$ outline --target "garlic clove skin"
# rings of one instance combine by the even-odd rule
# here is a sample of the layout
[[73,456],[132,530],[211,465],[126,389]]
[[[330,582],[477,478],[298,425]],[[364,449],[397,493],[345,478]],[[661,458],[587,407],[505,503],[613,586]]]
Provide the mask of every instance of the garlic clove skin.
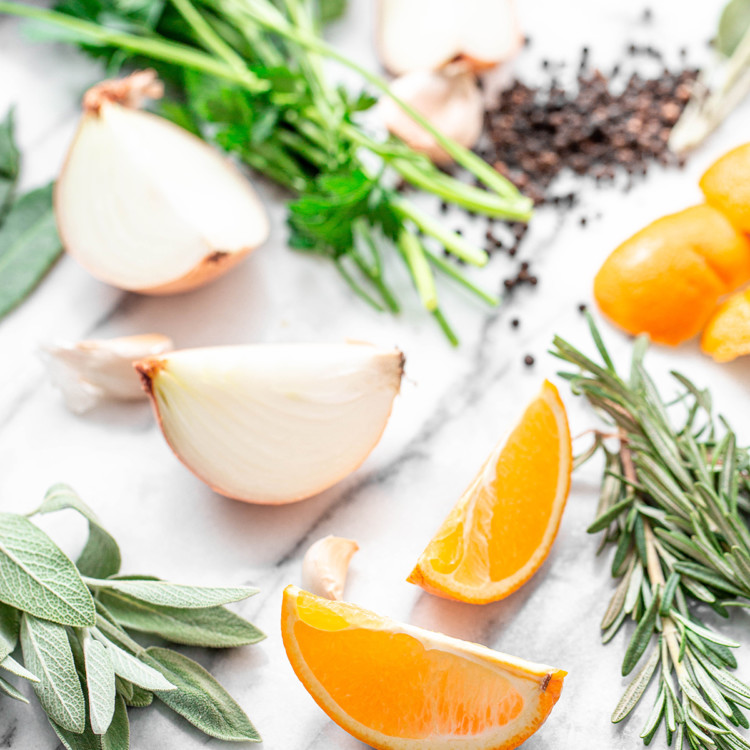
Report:
[[302,568],[302,575],[303,587],[314,594],[336,601],[342,601],[350,561],[355,552],[359,551],[359,545],[353,540],[329,535],[315,542],[307,551],[303,559]]
[[301,500],[327,489],[358,468],[379,441],[400,388],[404,358],[399,350],[352,344],[275,344],[204,348],[179,351],[163,356],[136,363],[165,437],[175,454],[194,474],[220,494],[243,501],[261,504],[284,504]]
[[524,44],[517,15],[514,0],[379,0],[377,24],[377,46],[380,58],[386,69],[394,75],[400,75],[417,70],[436,70],[455,60],[464,61],[472,71],[480,71],[504,62],[515,56]]
[[[397,78],[390,86],[394,93],[413,107],[443,133],[467,148],[472,149],[479,140],[483,128],[484,110],[483,96],[474,75],[459,64],[439,71],[416,71]],[[403,140],[414,149],[426,155],[436,164],[445,165],[452,163],[452,158],[437,142],[434,137],[417,123],[390,98],[383,98],[379,106],[382,119],[389,132]]]
[[147,294],[168,294],[187,291],[220,276],[266,240],[270,229],[267,214],[251,185],[234,165],[194,135],[160,117],[129,106],[140,103],[144,97],[159,93],[154,73],[144,70],[127,79],[102,83],[86,94],[82,120],[55,188],[54,199],[58,228],[65,249],[95,277],[119,288]]
[[76,342],[56,342],[42,347],[53,383],[61,390],[67,406],[74,413],[83,414],[105,400],[137,400],[145,397],[138,376],[133,370],[133,362],[145,357],[161,355],[173,349],[173,341],[162,334],[153,333],[109,339],[95,339]]

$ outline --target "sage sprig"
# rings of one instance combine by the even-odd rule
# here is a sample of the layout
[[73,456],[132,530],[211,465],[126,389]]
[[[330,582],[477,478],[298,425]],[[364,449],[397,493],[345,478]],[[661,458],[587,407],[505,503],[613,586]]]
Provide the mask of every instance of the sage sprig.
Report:
[[[126,750],[129,746],[128,707],[146,707],[157,698],[205,734],[226,741],[260,741],[260,737],[241,707],[205,669],[189,658],[167,648],[144,647],[129,634],[132,629],[185,645],[225,648],[256,643],[266,637],[256,627],[223,606],[258,593],[251,587],[207,587],[172,584],[151,576],[120,576],[120,548],[93,512],[66,484],[51,487],[39,508],[27,516],[0,513],[0,693],[22,702],[29,702],[12,680],[13,676],[29,681],[57,736],[67,750]],[[74,510],[88,521],[88,540],[75,564],[30,518],[67,509]],[[23,665],[11,656],[20,643]]]
[[[657,683],[655,700],[640,736],[649,744],[663,724],[668,744],[677,748],[733,750],[750,747],[740,730],[749,726],[744,710],[750,709],[750,688],[730,672],[738,666],[732,650],[739,646],[714,631],[695,615],[698,604],[709,605],[719,616],[728,617],[732,607],[745,606],[750,598],[750,536],[745,515],[750,509],[750,453],[740,446],[725,419],[715,417],[709,391],[699,388],[681,374],[672,372],[681,391],[677,399],[665,403],[644,366],[647,340],[636,340],[628,379],[618,374],[592,318],[588,319],[601,362],[596,362],[557,336],[551,354],[576,367],[578,371],[561,373],[575,394],[583,395],[612,428],[612,433],[596,432],[592,448],[577,460],[577,466],[600,450],[606,458],[597,517],[588,533],[605,532],[601,547],[614,546],[611,573],[620,580],[602,620],[603,642],[611,640],[628,618],[636,623],[623,659],[622,673],[625,677],[642,664],[612,715],[612,722],[620,722],[630,714],[654,679]],[[610,438],[617,438],[617,451],[607,446]]]

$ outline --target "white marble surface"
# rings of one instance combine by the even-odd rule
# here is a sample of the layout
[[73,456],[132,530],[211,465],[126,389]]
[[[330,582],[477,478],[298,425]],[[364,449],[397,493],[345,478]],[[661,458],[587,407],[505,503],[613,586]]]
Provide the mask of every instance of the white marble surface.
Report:
[[[611,584],[605,562],[594,558],[596,542],[583,532],[593,513],[599,467],[592,465],[576,475],[560,534],[549,560],[530,584],[504,602],[481,608],[439,600],[404,582],[416,558],[485,455],[546,376],[554,377],[555,363],[545,352],[555,332],[589,346],[577,303],[589,301],[592,277],[605,255],[623,238],[653,218],[699,200],[697,178],[714,157],[747,139],[748,103],[680,171],[653,170],[647,181],[626,194],[614,189],[585,191],[582,206],[561,223],[550,214],[538,214],[521,255],[532,260],[541,280],[490,313],[448,285],[439,287],[447,311],[462,335],[462,347],[452,350],[419,308],[400,269],[389,268],[405,304],[399,320],[374,313],[353,298],[326,262],[294,254],[285,247],[282,196],[264,184],[260,188],[275,222],[270,242],[230,275],[199,291],[175,298],[147,298],[121,293],[94,280],[68,258],[61,261],[29,301],[0,323],[0,502],[3,510],[29,510],[53,481],[68,481],[93,506],[121,543],[125,572],[151,572],[180,582],[256,583],[262,592],[239,609],[269,634],[265,643],[233,652],[194,652],[242,703],[262,734],[267,750],[354,750],[362,746],[327,719],[297,681],[284,655],[278,625],[281,591],[288,582],[300,583],[300,558],[311,541],[330,533],[357,538],[362,548],[353,561],[348,590],[351,600],[394,617],[564,668],[570,673],[560,702],[541,731],[526,744],[529,749],[636,748],[643,718],[616,728],[607,719],[625,683],[618,675],[626,632],[607,648],[600,646],[598,624]],[[120,335],[153,330],[170,334],[180,347],[247,342],[340,340],[349,337],[400,346],[407,354],[407,379],[382,442],[359,472],[328,492],[300,504],[278,508],[251,507],[215,495],[180,464],[166,446],[147,406],[102,408],[83,418],[72,417],[45,378],[36,347],[49,339]],[[630,41],[658,43],[676,61],[679,48],[687,45],[692,60],[703,59],[722,1],[652,0],[653,25],[640,24],[642,4],[629,2],[523,0],[523,24],[534,40],[516,65],[525,76],[535,76],[542,58],[565,59],[575,67],[582,44],[590,44],[593,62],[609,67]],[[12,102],[18,106],[18,130],[25,157],[25,186],[53,178],[75,127],[78,96],[98,75],[97,68],[74,51],[25,41],[14,21],[0,17],[0,113]],[[674,366],[713,386],[717,403],[746,441],[750,439],[750,363],[717,366],[701,357],[694,343],[675,350],[654,350],[649,361],[658,381],[670,387],[667,371]],[[219,747],[164,710],[132,711],[132,746],[137,749]],[[50,750],[58,745],[38,709],[0,700],[0,748]],[[373,65],[371,8],[369,0],[352,0],[349,16],[330,31],[333,40],[351,54]],[[574,435],[592,425],[592,416],[563,390]],[[56,531],[73,549],[83,533],[73,518],[60,517]],[[500,256],[478,276],[495,287],[512,266]],[[750,646],[745,616],[739,613],[731,626],[718,625]],[[627,357],[628,340],[606,327],[607,338],[620,359]],[[750,677],[750,656],[743,654],[740,673]],[[456,213],[447,219],[452,225],[472,227]],[[578,217],[602,215],[582,230]],[[522,365],[527,352],[538,358],[533,369]],[[517,331],[508,324],[516,315],[523,322]]]

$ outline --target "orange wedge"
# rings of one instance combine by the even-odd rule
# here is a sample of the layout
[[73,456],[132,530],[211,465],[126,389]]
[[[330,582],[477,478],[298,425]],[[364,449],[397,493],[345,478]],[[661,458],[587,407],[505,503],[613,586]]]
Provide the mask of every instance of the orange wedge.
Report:
[[719,307],[709,322],[702,335],[701,346],[703,352],[709,355],[717,362],[729,362],[741,356],[750,354],[750,289],[746,289],[731,296]]
[[503,599],[521,586],[537,571],[548,555],[556,536],[569,491],[572,466],[571,438],[564,406],[555,387],[547,381],[506,440],[493,451],[429,544],[408,579],[433,594],[463,602],[483,604]]
[[351,604],[324,599],[289,585],[284,592],[282,611],[282,635],[287,655],[298,678],[329,717],[352,735],[379,750],[511,750],[521,744],[542,725],[560,696],[566,672],[501,654],[484,647],[387,619]]

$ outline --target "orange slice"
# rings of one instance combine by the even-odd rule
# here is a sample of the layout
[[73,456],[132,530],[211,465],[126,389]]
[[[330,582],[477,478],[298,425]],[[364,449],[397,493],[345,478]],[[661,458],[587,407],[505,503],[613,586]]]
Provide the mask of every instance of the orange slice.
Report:
[[506,440],[494,450],[424,551],[408,580],[437,595],[469,603],[489,603],[506,597],[527,581],[539,568],[547,556],[555,539],[569,491],[572,466],[571,438],[564,406],[555,387],[547,381]]
[[716,362],[729,362],[741,356],[750,354],[750,288],[733,295],[719,307],[709,322],[702,336],[701,343],[702,351],[711,356]]
[[566,672],[505,655],[484,647],[387,619],[351,604],[324,599],[289,585],[284,592],[282,611],[282,635],[287,655],[298,678],[329,717],[352,735],[379,750],[512,750],[540,728],[560,696]]

